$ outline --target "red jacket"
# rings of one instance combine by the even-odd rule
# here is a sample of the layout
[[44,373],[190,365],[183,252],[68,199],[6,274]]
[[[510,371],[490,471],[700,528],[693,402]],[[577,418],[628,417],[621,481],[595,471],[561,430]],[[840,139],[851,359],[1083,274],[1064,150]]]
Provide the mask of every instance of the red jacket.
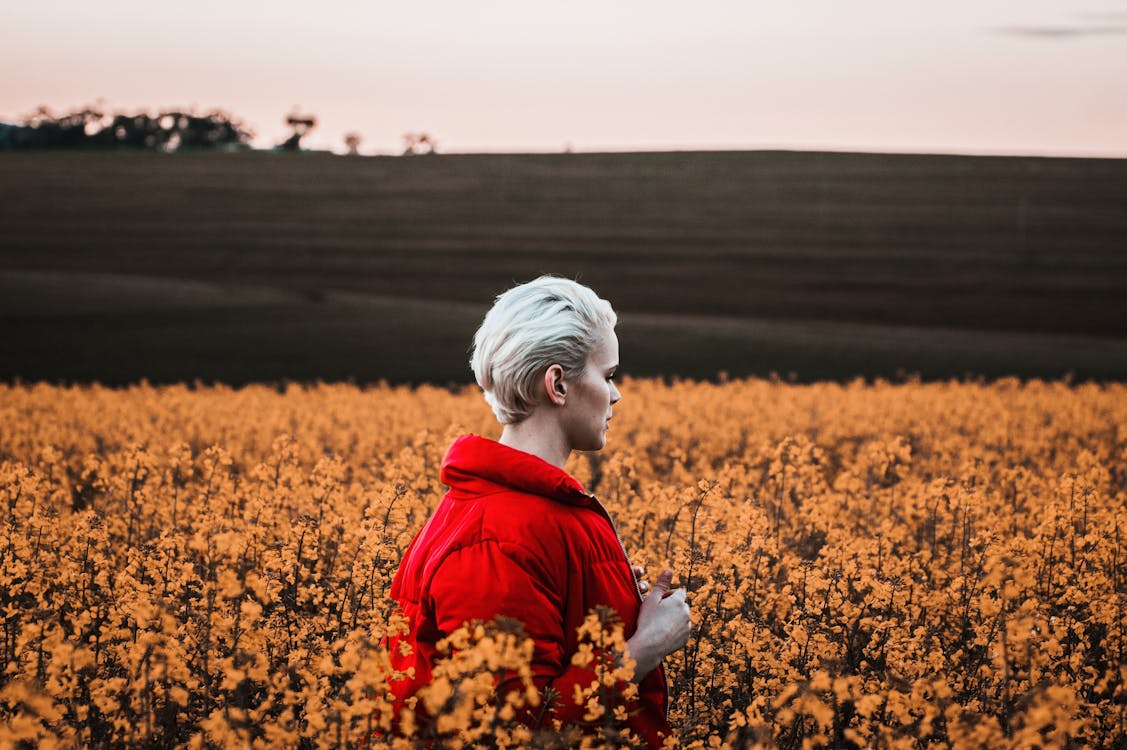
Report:
[[[585,708],[573,705],[574,685],[588,686],[594,678],[592,670],[571,666],[571,657],[578,649],[577,629],[595,605],[611,606],[622,619],[627,639],[634,633],[641,600],[635,576],[605,508],[570,475],[535,456],[472,434],[455,440],[442,463],[441,480],[451,488],[406,551],[390,591],[409,623],[409,633],[389,640],[393,668],[402,671],[414,666],[416,676],[391,683],[397,704],[430,681],[436,641],[471,620],[489,621],[499,614],[520,620],[534,641],[533,680],[541,693],[551,685],[560,695],[554,717],[567,724],[581,721]],[[660,665],[643,679],[628,726],[654,748],[672,733],[666,718],[667,696],[664,671]],[[402,639],[411,643],[413,654],[402,656],[398,647]]]

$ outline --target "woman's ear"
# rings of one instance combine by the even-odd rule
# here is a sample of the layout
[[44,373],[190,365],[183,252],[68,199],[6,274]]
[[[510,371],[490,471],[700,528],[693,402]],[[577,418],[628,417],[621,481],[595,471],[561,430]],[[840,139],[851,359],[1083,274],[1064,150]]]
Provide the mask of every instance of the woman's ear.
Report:
[[566,399],[567,384],[564,375],[564,371],[561,365],[553,364],[546,371],[544,377],[544,386],[549,402],[559,406],[563,406]]

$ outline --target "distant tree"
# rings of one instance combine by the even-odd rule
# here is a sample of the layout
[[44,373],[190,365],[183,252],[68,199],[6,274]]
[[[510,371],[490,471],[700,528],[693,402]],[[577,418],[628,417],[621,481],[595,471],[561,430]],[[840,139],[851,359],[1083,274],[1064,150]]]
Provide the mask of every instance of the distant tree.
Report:
[[184,149],[210,149],[224,147],[237,147],[253,138],[253,133],[246,129],[227,112],[220,110],[214,110],[204,115],[180,112],[170,112],[162,114],[157,122],[161,132],[160,141],[167,146],[175,143],[171,150]]
[[24,126],[35,132],[27,147],[34,148],[78,148],[91,145],[104,126],[105,115],[91,107],[87,107],[60,115],[55,115],[45,106],[41,106],[24,119]]
[[413,155],[432,154],[437,153],[437,142],[432,136],[424,132],[415,133],[409,132],[404,134],[403,139],[405,146],[403,155]]
[[133,115],[121,114],[115,115],[111,123],[111,131],[112,145],[123,148],[148,149],[153,149],[160,145],[157,132],[158,126],[153,117],[146,113],[138,113]]
[[349,132],[344,137],[344,143],[348,150],[348,154],[353,155],[357,155],[359,146],[362,141],[362,137],[359,133],[353,132]]
[[281,143],[278,148],[285,151],[300,151],[300,140],[316,126],[316,119],[313,115],[299,114],[296,107],[286,118],[286,124],[290,126],[293,130],[291,136]]

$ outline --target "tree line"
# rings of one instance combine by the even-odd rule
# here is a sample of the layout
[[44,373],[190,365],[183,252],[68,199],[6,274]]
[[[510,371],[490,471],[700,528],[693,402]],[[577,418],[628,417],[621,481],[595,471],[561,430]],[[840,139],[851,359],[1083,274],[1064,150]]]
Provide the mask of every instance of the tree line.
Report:
[[57,115],[45,107],[41,107],[19,124],[0,124],[0,150],[49,149],[112,149],[165,151],[218,149],[223,150],[249,149],[254,132],[226,111],[216,109],[203,114],[178,110],[170,110],[151,114],[147,112],[107,114],[91,106]]

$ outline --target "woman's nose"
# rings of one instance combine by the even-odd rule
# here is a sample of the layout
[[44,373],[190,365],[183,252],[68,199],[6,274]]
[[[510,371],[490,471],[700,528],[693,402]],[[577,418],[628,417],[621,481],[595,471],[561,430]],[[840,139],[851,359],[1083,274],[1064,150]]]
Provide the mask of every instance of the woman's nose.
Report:
[[621,394],[616,386],[612,380],[611,382],[611,402],[612,404],[616,403],[621,400]]

